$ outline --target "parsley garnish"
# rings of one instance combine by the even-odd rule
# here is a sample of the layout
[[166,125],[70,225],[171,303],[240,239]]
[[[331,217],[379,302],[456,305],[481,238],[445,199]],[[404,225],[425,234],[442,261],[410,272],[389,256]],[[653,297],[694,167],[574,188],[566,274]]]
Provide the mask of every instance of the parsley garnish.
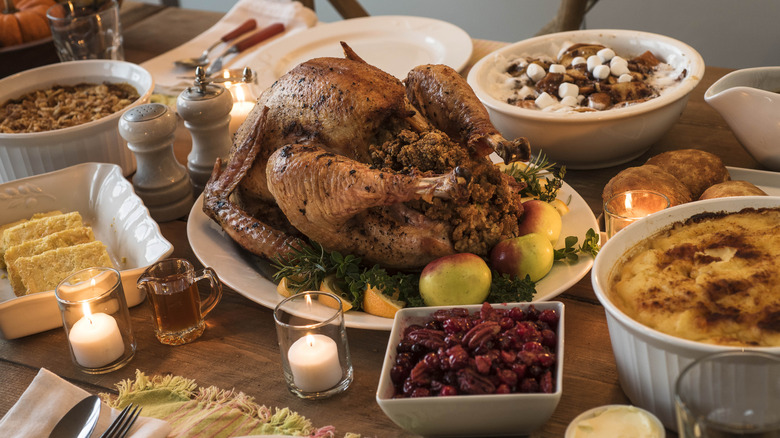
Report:
[[599,241],[599,236],[592,228],[587,231],[583,243],[578,248],[576,245],[579,239],[575,236],[567,236],[565,239],[565,247],[563,248],[554,250],[554,260],[561,260],[572,263],[578,261],[578,253],[589,254],[595,257],[600,249],[598,241]]

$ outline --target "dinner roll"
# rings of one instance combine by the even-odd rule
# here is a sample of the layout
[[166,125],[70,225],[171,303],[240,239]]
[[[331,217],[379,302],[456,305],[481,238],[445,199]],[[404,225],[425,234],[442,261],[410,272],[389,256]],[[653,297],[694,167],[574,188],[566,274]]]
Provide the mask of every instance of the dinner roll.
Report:
[[628,168],[620,172],[605,185],[602,195],[604,203],[616,194],[630,190],[652,190],[666,195],[670,201],[670,205],[673,206],[686,203],[694,200],[688,187],[672,175],[659,167],[647,164],[642,166]]
[[688,187],[694,199],[698,199],[707,188],[715,184],[729,180],[729,174],[721,159],[712,153],[695,149],[683,149],[662,153],[649,159],[646,164],[656,165],[672,175]]
[[701,200],[726,197],[747,196],[768,196],[765,192],[750,182],[739,180],[732,180],[713,185],[706,190],[705,190],[699,199]]

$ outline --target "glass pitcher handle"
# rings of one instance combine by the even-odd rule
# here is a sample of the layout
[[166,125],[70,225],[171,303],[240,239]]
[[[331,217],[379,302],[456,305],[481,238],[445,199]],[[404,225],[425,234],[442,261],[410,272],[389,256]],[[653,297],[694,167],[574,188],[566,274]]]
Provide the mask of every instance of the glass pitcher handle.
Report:
[[205,317],[216,305],[220,300],[222,296],[222,285],[215,271],[209,267],[205,267],[194,280],[196,282],[202,280],[209,279],[210,291],[208,298],[201,303],[201,317]]

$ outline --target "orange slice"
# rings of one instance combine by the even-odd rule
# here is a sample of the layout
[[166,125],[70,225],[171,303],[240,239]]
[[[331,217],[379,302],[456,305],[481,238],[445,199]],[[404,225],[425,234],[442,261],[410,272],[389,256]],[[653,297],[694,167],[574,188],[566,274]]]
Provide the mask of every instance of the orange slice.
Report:
[[[340,297],[344,313],[353,307],[346,291],[345,292],[337,280],[336,275],[330,275],[321,282],[319,289],[320,291],[332,293]],[[338,309],[339,307],[338,301],[330,297],[324,295],[319,295],[319,302],[331,308]]]
[[368,286],[364,293],[363,304],[363,309],[366,313],[377,316],[388,318],[393,318],[396,312],[405,306],[404,302],[392,298],[384,294],[374,287]]
[[287,277],[283,277],[277,285],[277,292],[281,295],[285,297],[289,297],[296,292],[292,289],[291,289],[288,283],[288,279]]

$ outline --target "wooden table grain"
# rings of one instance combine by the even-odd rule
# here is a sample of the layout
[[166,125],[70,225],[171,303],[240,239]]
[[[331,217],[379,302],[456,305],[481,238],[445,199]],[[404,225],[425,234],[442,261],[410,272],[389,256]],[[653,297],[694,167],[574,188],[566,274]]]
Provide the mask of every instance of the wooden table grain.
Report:
[[[136,369],[148,374],[175,374],[195,379],[199,385],[238,389],[270,407],[288,407],[307,417],[317,426],[334,425],[339,437],[350,431],[366,437],[411,436],[387,419],[375,401],[376,387],[389,332],[347,329],[355,376],[354,381],[345,393],[320,401],[301,400],[288,392],[283,379],[272,311],[227,288],[221,302],[209,316],[206,333],[194,343],[175,347],[162,345],[154,338],[149,308],[144,303],[130,310],[138,347],[136,355],[128,365],[117,371],[102,375],[86,375],[72,364],[63,329],[57,329],[15,340],[0,340],[0,414],[5,415],[42,366],[92,393],[113,391],[117,381],[134,377]],[[603,308],[596,299],[589,275],[558,297],[566,306],[565,350],[563,396],[552,417],[533,437],[561,437],[568,423],[581,412],[600,405],[629,402],[620,387]],[[597,216],[601,211],[600,193],[606,182],[623,168],[640,164],[650,156],[666,151],[683,148],[703,149],[719,155],[726,165],[749,168],[761,168],[743,149],[720,116],[703,101],[703,91],[729,70],[709,66],[702,80],[692,93],[682,116],[672,129],[643,156],[629,163],[604,169],[583,171],[569,170],[564,178],[587,202]],[[206,29],[221,17],[217,13],[147,5],[126,1],[122,7],[126,55],[130,62],[141,62],[184,42]],[[164,235],[174,246],[173,256],[186,258],[197,263],[186,234],[186,223],[184,219],[160,224]],[[184,161],[189,150],[189,138],[186,130],[177,136],[176,155]]]

